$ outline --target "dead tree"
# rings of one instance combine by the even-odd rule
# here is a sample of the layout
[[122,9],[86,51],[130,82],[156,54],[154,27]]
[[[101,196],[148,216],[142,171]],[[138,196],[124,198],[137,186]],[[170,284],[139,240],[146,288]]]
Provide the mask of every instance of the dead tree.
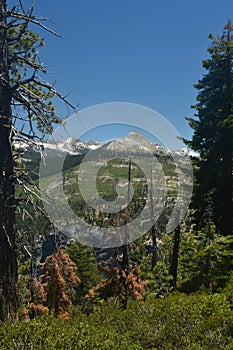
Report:
[[158,257],[157,256],[158,247],[157,246],[157,236],[155,220],[155,213],[153,193],[153,181],[152,166],[150,166],[150,170],[149,187],[149,193],[151,212],[151,219],[153,224],[151,229],[152,239],[152,250],[151,269],[153,270],[156,265]]
[[175,229],[173,245],[173,250],[171,258],[170,270],[169,272],[172,277],[170,284],[170,287],[173,289],[171,290],[176,290],[177,286],[177,282],[178,266],[179,251],[180,241],[181,232],[180,230],[180,226],[178,225]]

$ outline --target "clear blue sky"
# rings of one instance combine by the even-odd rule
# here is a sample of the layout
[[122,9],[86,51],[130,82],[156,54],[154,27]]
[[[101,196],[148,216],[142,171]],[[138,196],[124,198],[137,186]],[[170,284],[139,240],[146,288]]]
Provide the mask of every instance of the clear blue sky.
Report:
[[[65,94],[70,93],[69,98],[75,104],[79,104],[79,110],[95,104],[115,101],[130,102],[143,105],[156,110],[168,119],[177,129],[182,136],[190,138],[192,133],[185,120],[185,116],[193,116],[194,112],[190,107],[195,101],[196,91],[192,86],[203,75],[204,71],[201,66],[202,60],[207,57],[207,49],[210,42],[208,34],[221,34],[224,25],[228,19],[233,19],[233,0],[198,0],[194,1],[180,0],[117,0],[78,0],[60,1],[36,0],[36,14],[43,15],[51,19],[56,24],[49,24],[52,28],[61,34],[63,38],[57,38],[45,33],[46,44],[41,53],[42,60],[52,72],[48,79],[57,81],[57,88]],[[60,113],[67,112],[59,105]]]

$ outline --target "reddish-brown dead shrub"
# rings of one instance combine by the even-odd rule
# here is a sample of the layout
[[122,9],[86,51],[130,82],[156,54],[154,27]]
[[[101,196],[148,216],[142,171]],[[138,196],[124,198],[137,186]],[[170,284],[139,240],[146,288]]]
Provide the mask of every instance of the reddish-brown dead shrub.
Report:
[[24,311],[24,317],[27,318],[33,319],[40,316],[44,315],[48,315],[49,311],[48,307],[41,305],[43,304],[38,304],[30,303],[28,308],[25,308]]
[[134,266],[132,270],[128,273],[122,269],[117,267],[105,266],[99,264],[99,269],[105,272],[108,276],[108,278],[102,280],[98,285],[91,289],[90,289],[85,298],[87,299],[93,299],[97,294],[101,298],[106,299],[111,296],[118,296],[123,302],[129,297],[136,299],[142,299],[144,293],[146,289],[148,282],[141,279],[139,266]]

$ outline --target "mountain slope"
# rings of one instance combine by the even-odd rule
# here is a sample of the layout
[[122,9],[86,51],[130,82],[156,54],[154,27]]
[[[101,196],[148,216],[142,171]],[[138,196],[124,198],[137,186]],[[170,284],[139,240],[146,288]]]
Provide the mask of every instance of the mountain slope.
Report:
[[[136,236],[141,234],[139,227],[141,224],[141,231],[151,222],[152,212],[157,221],[160,231],[169,231],[174,228],[187,209],[192,191],[192,171],[189,158],[184,156],[179,152],[174,152],[153,143],[143,136],[135,132],[131,132],[124,138],[112,141],[103,145],[94,145],[94,149],[87,151],[87,145],[80,144],[79,140],[69,140],[58,147],[52,146],[47,144],[44,151],[45,161],[48,165],[50,171],[46,174],[51,174],[58,157],[63,156],[65,151],[68,155],[65,160],[66,164],[63,168],[62,181],[60,177],[55,175],[44,180],[46,184],[46,190],[49,197],[55,197],[50,203],[49,208],[56,208],[55,219],[58,226],[70,236],[74,235],[78,232],[82,232],[83,239],[89,241],[95,237],[93,244],[98,245],[98,235],[102,237],[101,228],[116,228],[138,219],[139,218]],[[101,230],[96,233],[97,225]],[[95,226],[95,234],[91,231]],[[130,171],[130,188],[128,182],[129,178]],[[59,208],[59,201],[63,200]],[[150,206],[153,199],[153,208]],[[84,229],[82,222],[86,224]]]

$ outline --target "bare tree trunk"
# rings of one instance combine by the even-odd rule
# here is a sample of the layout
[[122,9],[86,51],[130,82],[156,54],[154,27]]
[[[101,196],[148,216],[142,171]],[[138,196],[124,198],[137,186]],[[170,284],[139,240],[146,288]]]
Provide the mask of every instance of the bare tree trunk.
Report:
[[[126,273],[127,275],[129,272],[129,236],[127,231],[126,236],[126,244],[122,247],[123,253],[122,268]],[[131,173],[131,169],[132,163],[131,165],[131,160],[129,160],[128,173],[128,203],[130,203],[130,189]],[[124,309],[128,308],[127,307],[128,301],[128,287],[126,284],[125,289],[125,294],[126,292],[125,299],[123,305]],[[130,216],[130,211],[129,214]]]
[[180,226],[178,226],[175,230],[173,247],[173,251],[171,260],[170,271],[170,275],[173,277],[171,281],[170,286],[173,289],[171,290],[176,290],[177,286],[177,282],[178,266],[179,249],[180,241],[180,237],[181,233],[180,230]]
[[9,87],[9,77],[8,70],[7,47],[6,18],[5,16],[6,8],[6,0],[0,0],[0,72],[3,82],[0,87],[0,320],[7,320],[12,323],[17,320],[18,303],[17,300],[17,263],[16,256],[15,233],[15,203],[14,180],[14,169],[12,149],[12,126],[11,103],[11,93]]
[[157,244],[157,238],[155,220],[154,212],[154,208],[153,189],[153,183],[152,178],[153,180],[152,173],[152,166],[150,166],[150,175],[149,184],[150,182],[149,191],[150,200],[151,212],[151,217],[153,224],[152,229],[151,227],[152,241],[152,254],[151,267],[152,271],[156,265],[157,261],[157,253],[158,249]]
[[155,224],[154,224],[151,229],[152,235],[152,252],[151,267],[152,271],[156,265],[157,261],[157,250],[158,250],[157,246],[156,229]]
[[[127,243],[122,247],[123,249],[123,254],[122,269],[127,270],[128,270],[129,266],[129,243],[128,245],[129,237],[127,232],[126,234],[126,241]],[[129,160],[128,173],[128,204],[130,201],[130,190],[131,172],[131,160]],[[129,214],[130,216],[130,213]]]

